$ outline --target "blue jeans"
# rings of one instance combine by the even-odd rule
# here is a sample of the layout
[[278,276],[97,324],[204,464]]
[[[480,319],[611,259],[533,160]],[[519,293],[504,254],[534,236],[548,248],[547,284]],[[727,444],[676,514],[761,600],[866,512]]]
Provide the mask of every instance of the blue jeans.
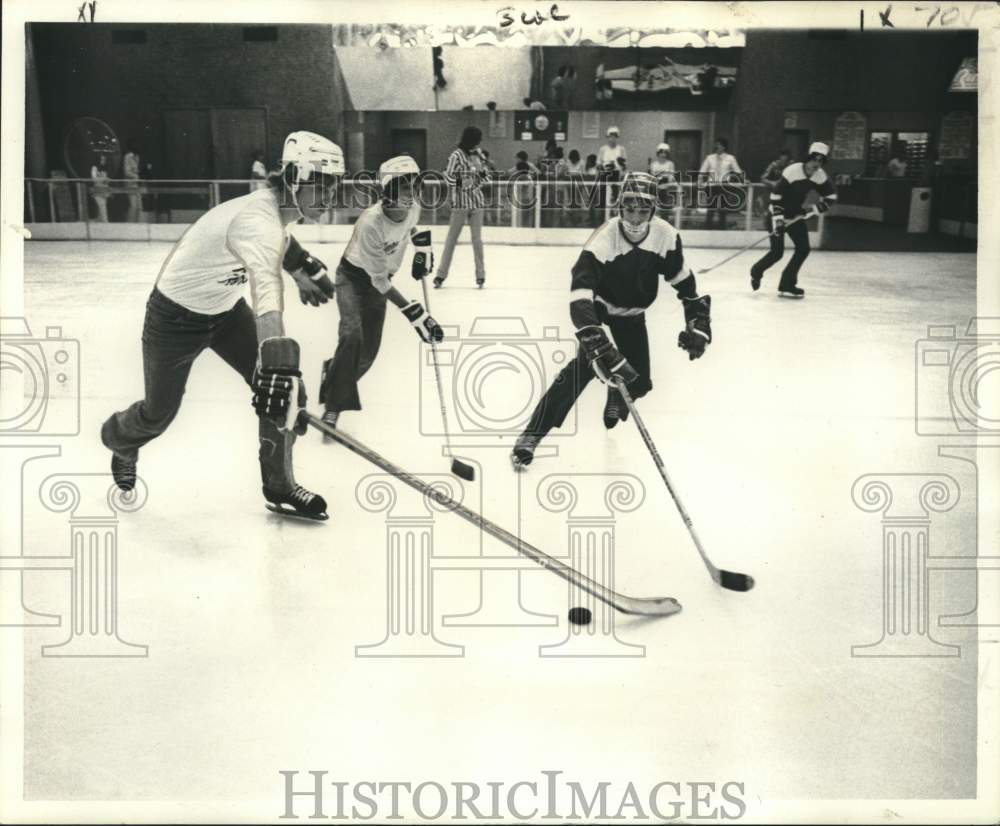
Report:
[[[164,432],[178,413],[192,365],[205,349],[212,349],[250,384],[256,363],[258,348],[255,317],[243,298],[228,312],[216,315],[203,315],[186,309],[154,289],[148,300],[142,338],[145,396],[124,410],[113,414],[102,425],[101,433],[103,444],[124,459],[136,461],[140,448]],[[291,455],[295,437],[293,433],[280,431],[273,422],[261,417],[259,427],[259,458],[263,485],[279,491],[288,491],[294,484]]]
[[380,348],[387,298],[375,288],[368,279],[349,275],[342,268],[338,268],[335,282],[337,303],[340,316],[337,347],[334,356],[324,362],[320,393],[325,409],[336,412],[361,409],[357,383],[372,366]]

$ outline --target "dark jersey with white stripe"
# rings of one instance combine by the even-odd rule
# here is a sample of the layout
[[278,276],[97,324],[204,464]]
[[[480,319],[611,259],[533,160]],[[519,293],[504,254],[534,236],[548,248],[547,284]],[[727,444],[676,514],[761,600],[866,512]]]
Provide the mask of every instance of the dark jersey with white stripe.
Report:
[[829,177],[823,168],[819,167],[808,177],[805,172],[802,162],[788,165],[783,171],[780,178],[770,196],[771,212],[783,214],[787,218],[795,217],[803,212],[803,202],[811,191],[816,190],[823,199],[829,202],[835,201],[837,197],[835,189]]
[[572,270],[572,280],[570,309],[573,322],[577,328],[598,324],[594,302],[601,303],[610,316],[640,315],[657,297],[660,277],[675,288],[679,298],[697,298],[694,274],[686,265],[679,233],[666,221],[654,215],[650,221],[647,235],[639,242],[632,241],[625,234],[619,217],[612,218],[595,231],[588,240]]

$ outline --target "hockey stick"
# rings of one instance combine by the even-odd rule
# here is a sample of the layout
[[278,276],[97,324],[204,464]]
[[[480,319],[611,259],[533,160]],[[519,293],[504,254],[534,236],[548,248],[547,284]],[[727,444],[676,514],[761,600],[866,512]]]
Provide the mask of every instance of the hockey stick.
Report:
[[[476,472],[472,466],[456,458],[452,452],[448,421],[438,361],[435,341],[431,337],[429,341],[431,348],[432,358],[438,393],[441,413],[443,422],[446,447],[448,455],[452,459],[451,472],[458,477],[468,481],[474,481]],[[420,279],[423,291],[426,311],[430,315],[430,306],[425,277]]]
[[681,605],[672,597],[638,598],[621,595],[588,577],[522,540],[471,510],[453,500],[442,492],[402,469],[348,435],[342,430],[331,427],[303,409],[299,414],[299,421],[312,426],[350,450],[403,482],[423,495],[433,498],[436,502],[515,550],[522,555],[620,612],[626,614],[652,616],[668,616],[681,610]]
[[721,587],[736,591],[748,591],[754,587],[754,579],[746,574],[718,569],[709,559],[696,533],[692,522],[671,482],[662,459],[636,408],[635,404],[627,390],[624,381],[617,377],[614,381],[636,423],[642,438],[654,461],[702,559],[712,578]]
[[[709,267],[698,270],[697,274],[701,275],[712,271],[737,257],[743,253],[774,237],[777,233],[771,232],[761,238],[746,246],[740,249],[726,258]],[[784,224],[786,228],[791,225],[819,214],[814,208],[808,212],[794,218]]]

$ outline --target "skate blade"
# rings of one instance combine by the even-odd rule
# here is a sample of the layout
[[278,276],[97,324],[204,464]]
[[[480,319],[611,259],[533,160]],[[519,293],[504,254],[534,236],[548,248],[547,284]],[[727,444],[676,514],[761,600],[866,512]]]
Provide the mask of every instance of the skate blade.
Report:
[[516,456],[512,455],[510,459],[514,472],[519,473],[526,473],[532,461],[525,462]]
[[268,501],[265,505],[267,509],[279,515],[296,519],[313,522],[319,522],[329,520],[329,515],[325,513],[321,515],[313,516],[302,513],[286,506],[276,505]]

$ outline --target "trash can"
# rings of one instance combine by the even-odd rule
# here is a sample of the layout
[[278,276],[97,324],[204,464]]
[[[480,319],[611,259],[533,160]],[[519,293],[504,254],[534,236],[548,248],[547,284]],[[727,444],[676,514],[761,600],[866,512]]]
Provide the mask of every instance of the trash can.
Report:
[[931,215],[932,191],[930,187],[913,187],[911,194],[907,229],[907,233],[926,233],[930,231]]

